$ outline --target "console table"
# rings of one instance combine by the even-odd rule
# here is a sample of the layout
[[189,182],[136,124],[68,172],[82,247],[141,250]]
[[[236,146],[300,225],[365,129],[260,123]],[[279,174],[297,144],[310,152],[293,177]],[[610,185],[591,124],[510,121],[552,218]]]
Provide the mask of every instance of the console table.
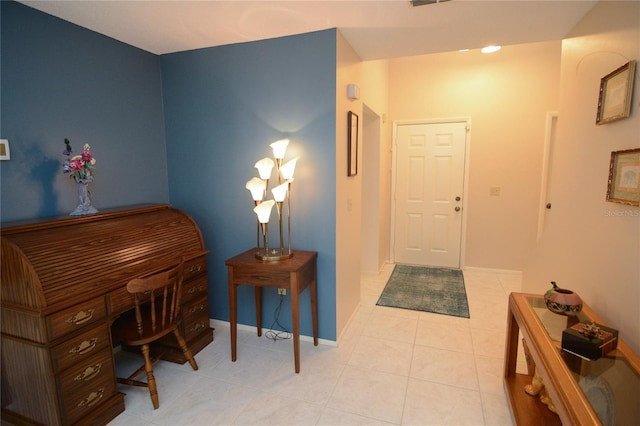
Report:
[[[125,288],[130,279],[150,274],[180,260],[185,260],[182,306],[182,333],[193,355],[213,340],[213,331],[209,326],[206,251],[200,229],[190,216],[167,205],[146,205],[123,209],[106,209],[95,215],[41,219],[3,225],[1,231],[0,281],[1,285],[1,393],[2,423],[56,425],[83,424],[99,425],[108,423],[124,410],[124,397],[117,389],[110,326],[114,319],[134,306],[133,297]],[[165,359],[184,363],[182,352],[174,340],[168,340],[159,343],[169,350]]]
[[317,252],[309,251],[295,251],[291,258],[279,261],[265,262],[255,257],[256,249],[254,248],[229,259],[225,263],[228,269],[228,285],[230,312],[231,361],[236,362],[237,324],[237,286],[242,285],[249,285],[254,286],[254,291],[256,314],[257,335],[262,336],[261,304],[262,300],[262,287],[281,288],[290,291],[295,367],[295,372],[299,373],[300,369],[299,338],[300,334],[299,319],[299,296],[308,286],[310,291],[312,321],[314,345],[318,346],[317,297],[317,271],[316,266]]
[[[561,345],[562,331],[578,322],[587,323],[595,322],[601,325],[606,325],[588,305],[584,304],[581,312],[576,316],[566,316],[555,314],[547,309],[542,295],[511,293],[509,301],[504,376],[505,389],[510,403],[514,420],[517,425],[531,425],[550,424],[579,425],[640,424],[640,357],[622,340],[618,341],[617,349],[594,361],[587,360],[562,350]],[[557,415],[551,412],[539,399],[526,393],[523,388],[532,382],[532,375],[516,373],[516,366],[520,332],[525,341],[531,358],[557,411]]]

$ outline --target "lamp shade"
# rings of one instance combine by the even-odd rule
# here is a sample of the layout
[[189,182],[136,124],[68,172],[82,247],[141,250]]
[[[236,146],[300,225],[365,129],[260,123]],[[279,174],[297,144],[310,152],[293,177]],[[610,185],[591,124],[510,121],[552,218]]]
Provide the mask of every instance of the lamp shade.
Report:
[[273,200],[269,200],[260,204],[253,209],[257,215],[259,223],[268,223],[269,221],[272,208],[276,202]]
[[282,165],[280,169],[282,176],[284,180],[289,180],[293,179],[296,163],[299,157],[294,157],[296,158],[292,159],[283,165]]
[[279,185],[272,189],[272,193],[275,201],[278,202],[283,202],[285,199],[287,194],[288,188],[288,182],[282,183],[284,184]]
[[266,182],[260,178],[254,177],[246,183],[246,187],[251,193],[253,201],[261,201],[264,195],[266,188]]
[[266,157],[256,162],[255,167],[258,171],[261,179],[265,179],[266,180],[270,179],[271,172],[275,164],[274,161],[267,157]]
[[287,147],[289,143],[289,139],[283,139],[275,142],[271,144],[270,145],[273,150],[274,157],[277,159],[283,159],[285,155]]

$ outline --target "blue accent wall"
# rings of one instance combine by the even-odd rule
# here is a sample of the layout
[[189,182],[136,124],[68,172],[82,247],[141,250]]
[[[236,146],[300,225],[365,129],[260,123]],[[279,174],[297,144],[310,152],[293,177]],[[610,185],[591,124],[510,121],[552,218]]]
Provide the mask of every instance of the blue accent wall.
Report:
[[[88,142],[96,159],[95,182],[91,185],[95,206],[100,209],[143,203],[169,203],[191,215],[200,226],[209,251],[210,317],[224,321],[229,320],[226,259],[255,245],[256,225],[253,203],[244,183],[256,174],[255,161],[272,154],[269,144],[282,137],[291,139],[286,160],[300,155],[292,190],[292,248],[318,251],[319,333],[321,339],[336,340],[335,184],[336,86],[336,29],[301,35],[157,56],[12,1],[1,1],[0,137],[10,141],[11,160],[0,162],[0,219],[2,223],[69,213],[78,203],[73,182],[62,171],[64,139],[69,138],[76,153]],[[239,323],[255,325],[254,308],[251,287],[239,288]],[[264,291],[263,326],[270,327],[279,300],[275,291]],[[308,292],[304,292],[301,302],[301,334],[312,335]],[[291,330],[289,299],[287,295],[279,322]],[[276,222],[272,220],[270,241],[277,241]]]
[[15,2],[1,1],[1,72],[0,137],[10,141],[11,160],[1,162],[0,218],[4,222],[69,213],[78,205],[75,183],[62,171],[64,139],[69,138],[75,154],[80,153],[84,144],[88,143],[96,160],[95,181],[91,185],[95,205],[98,209],[142,203],[165,203],[169,201],[161,89],[160,57]]
[[[285,161],[300,155],[292,188],[291,224],[292,248],[318,251],[318,280],[319,332],[321,339],[336,340],[335,305],[335,221],[336,33],[334,29],[294,36],[184,52],[162,56],[163,94],[165,111],[170,200],[172,204],[190,214],[200,226],[210,253],[208,258],[210,298],[210,310],[214,319],[229,320],[226,260],[256,245],[256,219],[253,201],[244,184],[258,173],[253,164],[264,157],[274,158],[269,144],[283,138],[290,138]],[[239,323],[256,325],[252,287],[239,287]],[[271,325],[278,300],[275,290],[264,290],[263,323],[267,328]],[[312,335],[308,292],[304,292],[301,301],[301,333]],[[274,207],[270,227],[270,246],[278,245],[277,213]],[[291,329],[289,309],[285,305],[279,320],[285,328]],[[274,170],[273,181],[278,177]]]

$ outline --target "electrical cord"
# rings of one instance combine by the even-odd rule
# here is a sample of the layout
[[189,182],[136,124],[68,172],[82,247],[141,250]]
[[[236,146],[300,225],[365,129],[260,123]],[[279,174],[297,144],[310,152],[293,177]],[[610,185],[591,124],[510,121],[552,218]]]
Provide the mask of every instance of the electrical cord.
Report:
[[[279,303],[274,312],[274,320],[271,326],[269,331],[265,332],[265,337],[273,341],[290,339],[292,337],[290,332],[286,328],[280,324],[279,320],[279,316],[284,302],[284,295],[281,294],[279,297]],[[275,326],[279,326],[280,330],[275,330]]]

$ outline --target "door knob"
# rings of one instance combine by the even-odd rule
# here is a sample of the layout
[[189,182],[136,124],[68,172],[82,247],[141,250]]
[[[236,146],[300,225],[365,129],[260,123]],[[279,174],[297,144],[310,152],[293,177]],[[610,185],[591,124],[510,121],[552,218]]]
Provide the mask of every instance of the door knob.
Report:
[[462,209],[458,206],[457,206],[453,209],[457,212],[458,212]]
[[459,197],[458,195],[456,198],[455,196],[455,201],[460,201],[461,199],[460,195]]
[[547,203],[546,205],[546,209],[551,209],[551,203]]

